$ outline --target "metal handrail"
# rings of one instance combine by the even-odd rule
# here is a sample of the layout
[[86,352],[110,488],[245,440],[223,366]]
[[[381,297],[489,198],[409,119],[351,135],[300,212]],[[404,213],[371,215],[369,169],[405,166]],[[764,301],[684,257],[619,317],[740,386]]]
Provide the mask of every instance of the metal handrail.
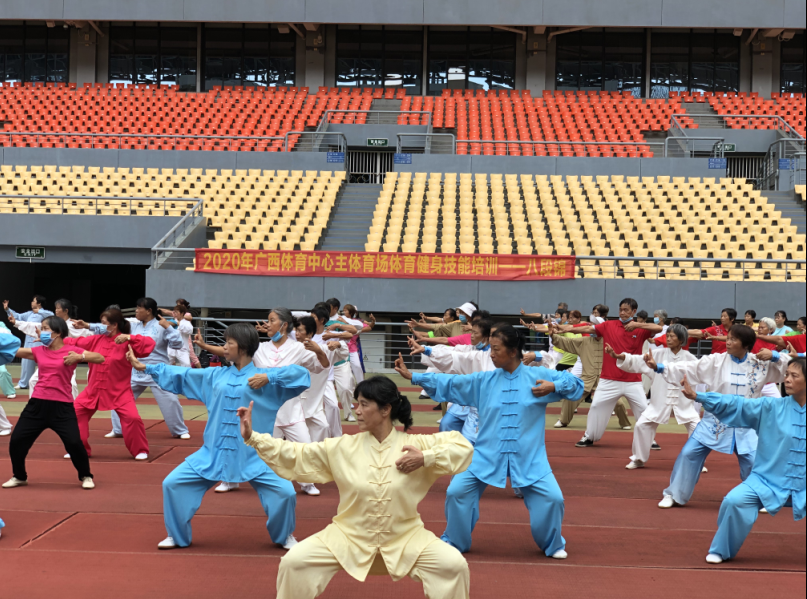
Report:
[[[173,252],[180,252],[179,258],[184,258],[185,248],[179,248],[179,244],[186,238],[192,228],[196,228],[204,219],[203,209],[204,205],[204,200],[200,199],[191,210],[165,234],[151,249],[152,255],[152,268],[156,269],[170,263],[173,264]],[[186,248],[191,251],[195,252],[195,248]]]
[[173,242],[178,238],[177,232],[181,230],[182,234],[186,231],[191,220],[198,221],[203,215],[204,199],[200,199],[189,212],[168,231],[152,248],[153,251],[171,248],[173,246],[165,246],[169,239]]
[[[347,148],[347,140],[345,135],[341,132],[315,131],[290,131],[285,134],[283,147],[285,152],[289,152],[293,150],[289,146],[289,140],[290,136],[296,136],[303,139],[312,135],[314,139],[310,146],[313,148],[319,148],[325,141],[328,136],[336,137],[337,141],[337,152],[345,152]],[[316,149],[311,151],[320,152]],[[298,138],[297,142],[301,141]]]
[[712,144],[710,152],[711,157],[719,157],[721,158],[725,156],[725,138],[721,137],[705,137],[671,136],[666,138],[664,142],[665,148],[665,157],[669,157],[673,155],[670,148],[670,141],[679,144],[684,143],[685,147],[681,149],[683,154],[687,157],[692,157],[698,150],[694,147],[690,148],[690,146],[702,142],[717,142]]
[[782,138],[770,144],[762,163],[757,179],[757,183],[760,189],[765,190],[779,190],[779,159],[784,158],[794,157],[805,151],[805,147],[807,143],[804,138]]
[[[91,138],[91,147],[95,147],[95,139],[117,139],[119,144],[125,139],[143,139],[147,141],[156,140],[188,140],[192,141],[203,140],[222,140],[230,142],[230,148],[234,142],[245,141],[261,141],[282,142],[285,137],[277,136],[243,136],[233,135],[229,136],[213,135],[178,135],[106,132],[102,133],[80,132],[30,132],[8,131],[0,129],[0,147],[4,145],[4,136],[15,137],[33,137],[39,140],[44,137],[87,138]],[[14,139],[9,139],[8,143],[13,143]]]
[[435,138],[449,138],[451,146],[451,154],[456,154],[457,143],[456,136],[450,133],[396,133],[397,142],[396,153],[404,153],[403,138],[416,138],[425,139],[426,143],[424,145],[424,153],[429,154],[433,153],[430,141]]
[[[104,196],[72,196],[61,194],[55,195],[0,195],[0,203],[6,203],[7,200],[11,201],[28,200],[26,206],[7,206],[14,208],[27,208],[27,212],[16,212],[30,214],[32,210],[52,209],[48,202],[54,201],[53,208],[61,208],[61,212],[51,212],[55,214],[68,214],[65,210],[84,209],[90,208],[95,210],[96,216],[99,210],[109,210],[123,207],[123,202],[127,203],[129,211],[140,210],[141,206],[132,207],[132,203],[149,203],[154,204],[161,203],[163,211],[174,210],[187,210],[187,208],[168,208],[166,204],[195,202],[195,204],[191,211],[203,200],[195,197],[182,197],[172,198]],[[64,203],[73,201],[94,202],[94,206],[65,207]],[[98,202],[107,202],[116,204],[111,207],[98,207]],[[31,206],[31,200],[41,201],[39,206]],[[142,207],[143,210],[152,210],[153,206],[149,208]],[[46,205],[42,206],[43,201]]]
[[[429,116],[427,125],[431,131],[433,119],[433,115],[432,111],[394,110],[360,110],[352,109],[348,110],[332,109],[328,109],[323,114],[317,128],[317,132],[323,132],[325,128],[330,122],[330,115],[335,114],[359,114],[370,115],[393,114],[397,115],[414,114],[425,114]],[[367,122],[363,124],[375,124]]]
[[730,118],[755,119],[760,119],[777,120],[781,126],[777,128],[788,132],[798,138],[805,139],[784,119],[778,115],[719,114],[698,114],[680,113],[671,115],[671,129],[673,125],[686,136],[687,129],[678,121],[678,117],[686,117],[694,121],[701,120],[710,120],[723,121],[723,125],[717,128],[724,129],[733,129],[725,124],[725,119]]

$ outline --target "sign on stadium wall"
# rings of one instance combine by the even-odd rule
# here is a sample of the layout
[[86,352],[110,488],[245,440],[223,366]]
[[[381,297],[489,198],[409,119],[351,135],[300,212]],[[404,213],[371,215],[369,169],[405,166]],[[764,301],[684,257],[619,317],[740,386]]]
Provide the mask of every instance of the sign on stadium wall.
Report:
[[195,252],[196,260],[195,271],[202,273],[269,276],[296,276],[415,279],[525,281],[574,279],[575,256],[497,255],[444,254],[322,251],[317,252],[305,251],[234,250],[199,248]]

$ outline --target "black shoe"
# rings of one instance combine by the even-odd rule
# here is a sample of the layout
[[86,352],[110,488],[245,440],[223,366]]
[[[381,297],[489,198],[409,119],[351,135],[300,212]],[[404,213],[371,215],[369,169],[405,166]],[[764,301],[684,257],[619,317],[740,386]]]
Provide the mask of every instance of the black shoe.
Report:
[[432,410],[435,411],[441,411],[442,409],[441,403],[440,405],[439,403],[435,405]]
[[584,448],[591,447],[595,444],[594,443],[593,441],[585,437],[584,438],[577,442],[575,446],[579,448]]
[[656,442],[653,442],[652,446],[651,444],[651,450],[661,450],[661,448]]

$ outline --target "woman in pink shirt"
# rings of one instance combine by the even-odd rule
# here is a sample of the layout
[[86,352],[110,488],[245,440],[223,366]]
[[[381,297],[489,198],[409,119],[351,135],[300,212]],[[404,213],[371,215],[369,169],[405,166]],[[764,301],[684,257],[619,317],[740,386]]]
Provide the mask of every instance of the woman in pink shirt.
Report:
[[57,433],[69,454],[84,489],[93,489],[95,485],[91,474],[87,452],[82,443],[73,402],[71,378],[79,362],[102,364],[105,358],[100,354],[86,351],[80,354],[73,351],[63,341],[68,338],[69,332],[66,322],[59,317],[51,316],[42,321],[38,342],[42,343],[42,347],[20,348],[15,356],[35,361],[39,369],[39,380],[35,390],[36,397],[30,398],[15,427],[10,439],[9,452],[13,469],[13,477],[2,485],[3,489],[28,485],[25,461],[28,453],[34,442],[48,428]]

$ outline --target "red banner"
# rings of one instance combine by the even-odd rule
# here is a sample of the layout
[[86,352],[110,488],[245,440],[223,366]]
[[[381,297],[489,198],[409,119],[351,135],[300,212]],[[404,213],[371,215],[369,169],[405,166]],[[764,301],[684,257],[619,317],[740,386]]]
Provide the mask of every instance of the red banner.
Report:
[[233,250],[197,248],[195,272],[244,275],[422,279],[524,281],[573,279],[575,274],[575,256],[492,255],[347,252],[336,251],[328,252],[252,250]]

